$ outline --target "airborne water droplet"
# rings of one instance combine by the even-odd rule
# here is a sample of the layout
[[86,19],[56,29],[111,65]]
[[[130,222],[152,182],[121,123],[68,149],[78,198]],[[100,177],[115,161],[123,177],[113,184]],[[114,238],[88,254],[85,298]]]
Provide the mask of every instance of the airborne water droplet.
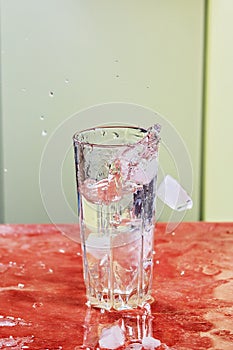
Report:
[[41,115],[40,118],[40,120],[44,120],[44,115]]
[[69,79],[67,77],[65,80],[66,85],[67,84],[69,83]]
[[54,92],[52,91],[50,91],[49,94],[50,97],[54,97]]
[[47,131],[46,130],[42,130],[41,135],[43,136],[47,136]]

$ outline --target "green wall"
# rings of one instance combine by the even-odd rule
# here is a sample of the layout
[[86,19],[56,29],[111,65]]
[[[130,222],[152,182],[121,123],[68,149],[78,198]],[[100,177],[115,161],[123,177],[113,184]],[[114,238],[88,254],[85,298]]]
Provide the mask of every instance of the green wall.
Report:
[[233,176],[233,139],[232,135],[233,125],[233,47],[232,42],[233,24],[232,20],[233,16],[233,1],[229,0],[214,0],[209,1],[208,20],[207,72],[206,98],[205,145],[204,170],[204,187],[203,217],[205,220],[218,221],[233,221],[233,204],[232,206],[233,190],[232,182]]
[[[4,222],[14,223],[25,222],[49,222],[49,218],[42,202],[39,183],[40,164],[44,148],[58,126],[75,113],[93,105],[117,101],[138,104],[159,112],[174,126],[174,130],[184,142],[190,155],[193,172],[193,210],[186,214],[184,220],[198,220],[200,215],[201,154],[204,32],[205,0],[149,0],[145,1],[121,0],[116,2],[105,0],[98,1],[50,0],[1,1],[1,28],[2,48],[1,55],[2,85],[1,98],[2,104],[3,146],[1,154],[4,161],[3,167],[8,170],[4,174]],[[72,152],[70,148],[63,164],[62,179],[64,191],[72,209],[76,206]],[[175,166],[170,160],[165,146],[161,151],[161,160],[164,172],[175,173]],[[91,120],[81,120],[74,127],[75,131],[91,124],[98,124],[98,118]],[[143,126],[148,122],[141,116],[135,116],[135,124]],[[167,220],[169,213],[165,212],[161,215],[160,220]],[[48,184],[56,175],[48,172]],[[61,213],[61,220],[66,222],[70,219]],[[56,190],[54,190],[54,207],[56,207]],[[127,117],[120,116],[118,122],[122,119],[127,123]],[[53,153],[60,152],[58,147]]]

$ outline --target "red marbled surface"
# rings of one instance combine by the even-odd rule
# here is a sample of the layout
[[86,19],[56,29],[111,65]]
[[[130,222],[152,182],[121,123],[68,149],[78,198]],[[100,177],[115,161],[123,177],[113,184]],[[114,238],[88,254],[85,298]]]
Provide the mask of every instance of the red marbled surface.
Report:
[[[153,295],[156,300],[151,305],[151,315],[142,315],[140,310],[133,313],[101,312],[87,307],[83,281],[80,245],[65,236],[53,225],[0,225],[0,349],[91,349],[99,349],[98,342],[101,330],[114,324],[124,324],[127,335],[125,345],[121,349],[126,348],[131,336],[136,336],[140,338],[142,330],[161,341],[162,345],[156,349],[193,350],[209,349],[226,350],[233,350],[233,223],[183,223],[171,234],[165,233],[165,224],[158,224],[155,237],[155,255]],[[64,225],[62,230],[75,236],[77,227]]]

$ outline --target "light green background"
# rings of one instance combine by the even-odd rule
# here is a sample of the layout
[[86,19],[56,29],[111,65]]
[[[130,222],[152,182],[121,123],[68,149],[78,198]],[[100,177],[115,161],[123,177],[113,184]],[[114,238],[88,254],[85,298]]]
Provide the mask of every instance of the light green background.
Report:
[[[207,132],[205,179],[203,183],[202,168],[203,142],[203,92],[205,45],[205,20],[206,0],[150,0],[146,1],[42,0],[1,0],[1,147],[0,159],[1,163],[0,190],[1,221],[12,223],[30,223],[50,221],[41,199],[39,180],[40,163],[45,145],[58,126],[73,114],[92,105],[117,101],[133,103],[153,109],[170,121],[185,143],[191,158],[193,170],[193,209],[186,214],[184,220],[199,220],[201,216],[200,209],[204,209],[204,218],[221,219],[217,201],[214,205],[210,194],[219,175],[212,179],[210,174],[220,156],[215,160],[212,150],[212,132]],[[73,161],[70,149],[63,166],[63,179],[64,191],[72,208],[76,206]],[[217,79],[214,73],[216,61],[210,55],[218,53],[216,47],[212,48],[209,40],[209,78]],[[163,149],[161,155],[165,171],[173,173],[173,167]],[[216,122],[212,117],[212,111],[210,107],[207,111],[207,125],[216,130]],[[207,96],[213,110],[216,102],[215,92],[208,89]],[[217,9],[211,20],[209,33],[214,34],[212,27],[217,20]],[[230,1],[216,1],[212,2],[211,11],[222,3],[229,5]],[[135,120],[135,124],[144,126],[143,116]],[[204,182],[205,203],[202,202],[201,187]],[[160,219],[165,221],[170,213],[165,211]],[[77,125],[77,130],[86,124],[81,121]],[[98,124],[98,120],[92,120],[93,124]],[[222,44],[218,39],[218,46]]]
[[203,217],[207,220],[233,221],[233,206],[232,202],[233,194],[233,188],[232,184],[233,174],[233,138],[232,134],[233,126],[233,25],[233,0],[213,0],[209,2],[207,60],[207,85],[206,89],[205,138],[204,179]]

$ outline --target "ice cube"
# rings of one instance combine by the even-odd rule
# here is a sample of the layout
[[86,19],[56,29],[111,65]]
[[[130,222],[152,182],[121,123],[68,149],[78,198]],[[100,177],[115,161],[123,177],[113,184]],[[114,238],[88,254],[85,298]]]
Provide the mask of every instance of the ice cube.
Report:
[[192,207],[193,203],[191,198],[178,182],[174,178],[167,174],[159,186],[157,192],[158,197],[167,205],[171,208],[177,211],[181,211],[189,209],[193,208]]
[[148,350],[152,350],[155,349],[161,345],[161,344],[160,340],[157,339],[150,336],[146,337],[145,336],[142,340],[142,344],[144,349]]
[[103,329],[101,335],[100,334],[99,344],[101,348],[113,349],[117,349],[119,347],[124,345],[125,339],[124,333],[120,326],[118,325],[113,325],[112,327]]
[[153,159],[142,159],[140,163],[133,167],[132,168],[130,175],[130,180],[139,184],[143,184],[142,185],[150,183],[150,182],[156,174],[157,172],[158,164],[156,158],[151,158]]

